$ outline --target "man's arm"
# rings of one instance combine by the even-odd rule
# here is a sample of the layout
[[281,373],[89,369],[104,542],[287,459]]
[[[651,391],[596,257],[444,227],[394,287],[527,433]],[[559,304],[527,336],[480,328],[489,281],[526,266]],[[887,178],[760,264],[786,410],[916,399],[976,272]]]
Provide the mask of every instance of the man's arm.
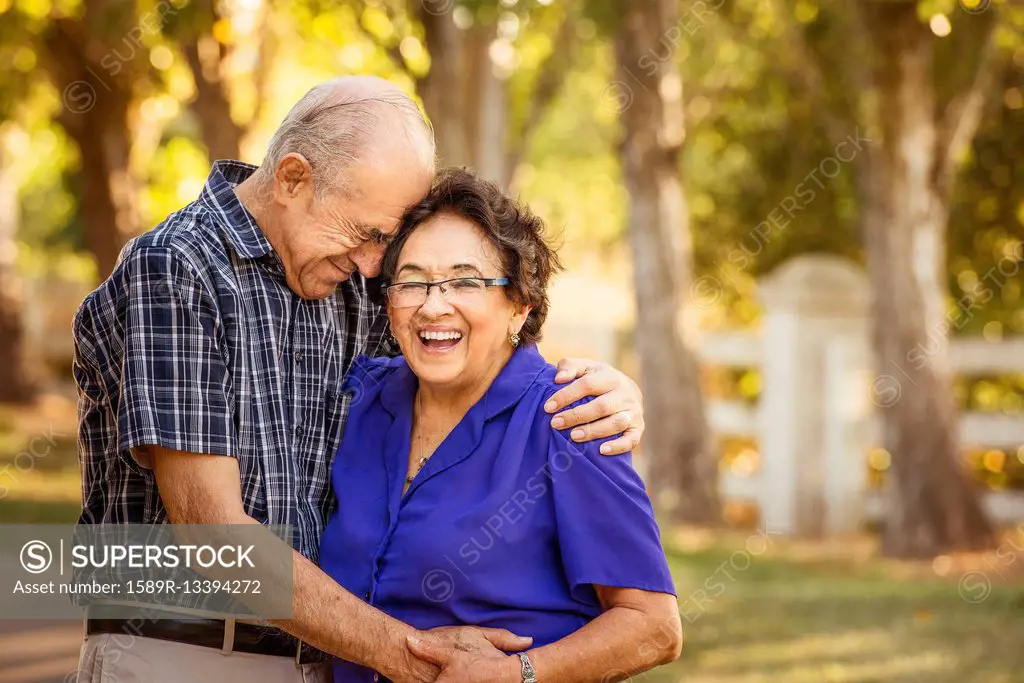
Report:
[[[293,551],[293,615],[289,620],[271,620],[274,624],[320,649],[344,659],[372,668],[398,683],[435,680],[438,668],[411,655],[407,647],[407,637],[415,634],[416,630],[372,607],[351,594],[299,553]],[[161,497],[171,522],[177,524],[259,524],[245,513],[242,500],[238,462],[232,457],[186,453],[149,445],[144,455],[152,465]],[[506,631],[482,628],[481,633],[494,645],[503,649],[529,647],[529,639],[516,638]]]
[[[545,412],[557,413],[552,420],[552,426],[559,430],[572,428],[571,437],[576,442],[592,441],[620,434],[618,438],[603,444],[600,451],[603,455],[618,455],[635,449],[644,433],[643,398],[639,386],[627,375],[606,364],[586,359],[562,359],[558,364],[558,372],[555,378],[556,383],[572,382],[553,395],[545,405]],[[597,398],[584,405],[558,413],[566,407],[589,395]]]

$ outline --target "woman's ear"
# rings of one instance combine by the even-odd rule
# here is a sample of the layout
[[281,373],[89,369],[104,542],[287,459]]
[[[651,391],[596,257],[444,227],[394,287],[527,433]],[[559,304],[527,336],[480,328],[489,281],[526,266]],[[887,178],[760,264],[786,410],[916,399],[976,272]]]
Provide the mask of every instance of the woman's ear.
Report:
[[509,334],[519,333],[524,325],[532,309],[532,307],[528,305],[524,305],[516,308],[516,309],[510,322]]

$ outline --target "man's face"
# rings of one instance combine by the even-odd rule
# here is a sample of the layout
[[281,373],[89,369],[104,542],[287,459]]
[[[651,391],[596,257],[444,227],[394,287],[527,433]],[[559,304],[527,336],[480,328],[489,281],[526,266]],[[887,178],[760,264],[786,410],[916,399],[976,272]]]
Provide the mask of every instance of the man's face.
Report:
[[409,154],[380,154],[370,162],[358,162],[344,173],[344,187],[331,189],[319,201],[315,196],[308,165],[299,155],[289,155],[280,163],[275,186],[279,206],[282,210],[279,253],[284,264],[288,286],[304,299],[321,299],[330,296],[341,282],[346,280],[357,270],[366,277],[376,276],[388,241],[397,230],[404,211],[428,192],[434,171],[409,161]]

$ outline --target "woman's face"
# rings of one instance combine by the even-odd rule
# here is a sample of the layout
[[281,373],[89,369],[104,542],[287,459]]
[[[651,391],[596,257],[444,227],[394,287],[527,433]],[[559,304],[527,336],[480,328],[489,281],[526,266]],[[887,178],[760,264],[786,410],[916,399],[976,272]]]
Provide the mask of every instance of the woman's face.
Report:
[[[510,334],[520,330],[530,309],[516,304],[508,298],[502,286],[487,287],[479,291],[449,283],[448,294],[443,295],[438,287],[430,288],[426,301],[418,306],[396,307],[394,300],[389,300],[388,309],[392,330],[408,363],[421,382],[439,388],[456,389],[493,378],[511,355]],[[442,213],[430,218],[415,229],[403,246],[392,283],[415,282],[434,282],[456,278],[497,278],[506,276],[502,269],[498,250],[476,224],[456,214]]]

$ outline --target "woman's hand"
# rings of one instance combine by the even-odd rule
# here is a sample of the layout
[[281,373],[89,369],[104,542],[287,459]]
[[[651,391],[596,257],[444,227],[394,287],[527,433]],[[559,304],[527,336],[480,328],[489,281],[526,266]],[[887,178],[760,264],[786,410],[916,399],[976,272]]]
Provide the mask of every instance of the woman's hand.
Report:
[[[453,632],[445,628],[436,629],[408,638],[409,649],[417,658],[440,667],[441,672],[436,681],[440,683],[519,683],[521,679],[519,658],[505,654],[496,648],[494,642],[483,632],[496,630],[458,627]],[[528,639],[508,640],[503,636],[498,640],[506,645],[512,643],[519,644],[532,642]]]
[[584,405],[556,414],[551,424],[556,430],[574,428],[570,436],[576,443],[606,438],[621,433],[621,437],[601,445],[601,453],[605,455],[618,455],[634,449],[639,443],[644,430],[643,397],[638,385],[628,376],[607,364],[585,359],[564,359],[559,362],[555,383],[573,382],[552,396],[545,405],[545,412],[554,413],[586,396],[595,396],[594,400]]

